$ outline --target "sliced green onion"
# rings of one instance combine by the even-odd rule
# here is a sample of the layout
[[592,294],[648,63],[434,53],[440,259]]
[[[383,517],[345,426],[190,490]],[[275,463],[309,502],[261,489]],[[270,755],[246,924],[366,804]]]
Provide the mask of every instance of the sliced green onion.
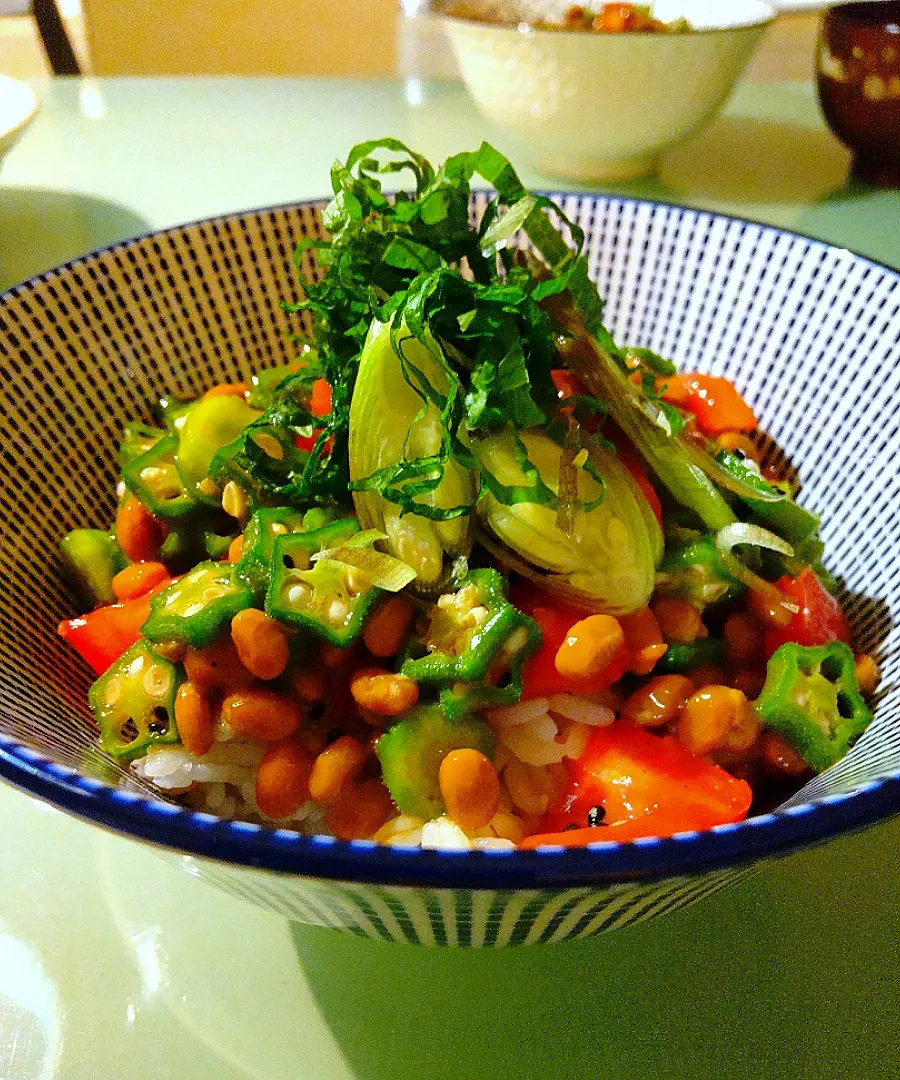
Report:
[[764,596],[771,604],[796,614],[800,608],[787,600],[782,592],[774,585],[753,572],[735,555],[733,549],[738,546],[747,545],[774,551],[789,558],[795,554],[791,545],[770,531],[753,524],[738,522],[726,526],[717,531],[715,540],[717,550],[729,573],[754,591]]
[[375,529],[368,529],[350,536],[339,548],[325,549],[312,555],[311,562],[331,562],[351,567],[360,571],[372,585],[389,592],[398,592],[418,577],[415,570],[403,561],[389,554],[376,550],[373,546],[376,542],[388,540],[387,534]]
[[417,578],[415,571],[406,563],[388,554],[370,547],[366,548],[355,547],[348,543],[339,548],[318,553],[317,563],[336,563],[356,569],[374,586],[389,592],[399,592]]
[[585,335],[584,325],[576,312],[571,311],[563,315],[564,329],[583,339],[591,346],[590,354],[574,349],[566,359],[569,366],[596,398],[607,403],[610,415],[619,425],[652,469],[678,502],[695,512],[711,530],[720,529],[735,521],[735,516],[727,502],[705,473],[683,449],[684,442],[670,436],[671,426],[663,410],[635,388],[600,341]]

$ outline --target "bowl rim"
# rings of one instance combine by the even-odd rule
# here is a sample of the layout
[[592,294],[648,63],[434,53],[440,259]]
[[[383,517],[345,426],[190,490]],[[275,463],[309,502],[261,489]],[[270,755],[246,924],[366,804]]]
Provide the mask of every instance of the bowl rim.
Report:
[[478,27],[485,30],[507,34],[511,32],[526,39],[532,36],[556,35],[566,39],[576,39],[612,41],[645,40],[674,40],[692,37],[716,35],[738,30],[764,28],[772,24],[781,13],[771,0],[753,0],[754,5],[760,9],[759,17],[727,25],[681,29],[665,33],[650,31],[630,31],[626,33],[612,33],[594,32],[551,26],[537,26],[525,19],[515,22],[484,19],[454,13],[452,2],[439,5],[437,18],[445,24]]
[[10,103],[19,106],[10,114],[13,119],[7,119],[0,111],[0,140],[4,140],[23,130],[34,119],[39,107],[39,97],[35,90],[23,81],[0,73],[0,98],[8,100]]
[[[344,841],[321,835],[309,836],[291,829],[222,818],[134,789],[116,787],[57,763],[0,731],[0,779],[50,805],[123,836],[178,855],[196,856],[235,868],[255,869],[300,878],[389,886],[498,890],[596,887],[738,869],[835,839],[900,814],[900,767],[842,793],[827,795],[708,830],[623,842],[603,841],[581,848],[549,846],[527,851],[454,851],[382,846],[370,841]],[[705,218],[738,222],[851,257],[900,278],[900,270],[851,249],[766,222],[674,202],[607,192],[540,190],[559,205],[571,198],[660,207]],[[307,208],[320,210],[330,199],[330,195],[286,203],[233,210],[136,234],[59,264],[0,292],[0,299],[130,244],[229,219]],[[472,196],[491,196],[490,189],[472,189]]]
[[582,848],[548,846],[532,850],[425,850],[409,847],[392,847],[361,840],[345,841],[321,835],[308,836],[292,830],[226,819],[95,780],[2,736],[0,740],[0,776],[22,791],[82,819],[129,838],[148,843],[171,854],[197,856],[234,867],[273,872],[292,877],[392,886],[494,890],[531,888],[556,889],[642,882],[741,868],[768,858],[779,857],[854,832],[900,813],[900,768],[847,792],[825,796],[731,824],[664,837],[648,837],[629,842],[602,841]]

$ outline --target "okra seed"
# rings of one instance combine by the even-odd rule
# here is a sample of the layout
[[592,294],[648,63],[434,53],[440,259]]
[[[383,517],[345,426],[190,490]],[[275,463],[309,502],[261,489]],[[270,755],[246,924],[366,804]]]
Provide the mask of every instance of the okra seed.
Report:
[[121,679],[117,676],[112,676],[107,683],[105,691],[105,702],[107,706],[114,707],[120,699],[122,694],[122,684]]
[[468,614],[467,621],[468,625],[480,627],[487,621],[489,614],[487,608],[483,606],[478,606],[471,609]]
[[209,477],[205,477],[198,486],[200,492],[207,497],[213,499],[217,498],[219,495],[219,489],[217,484]]
[[130,744],[138,737],[140,733],[133,717],[128,716],[122,725],[119,731],[119,740],[124,744]]
[[127,674],[131,677],[137,677],[144,667],[145,661],[143,656],[137,656],[130,663]]
[[211,585],[204,589],[202,595],[203,601],[208,604],[222,597],[225,593],[225,589],[222,585]]
[[195,602],[195,603],[187,606],[183,612],[183,617],[187,619],[197,614],[204,609],[205,604],[201,602]]
[[152,718],[147,725],[147,730],[152,734],[159,736],[165,735],[168,731],[170,725],[168,711],[160,705],[153,711]]
[[328,611],[328,619],[335,623],[342,623],[346,621],[350,614],[350,610],[348,606],[340,601],[335,600],[330,605]]
[[303,583],[298,583],[290,586],[287,590],[287,597],[288,603],[292,606],[302,605],[306,599],[310,595],[311,591],[309,586]]
[[361,592],[365,587],[365,583],[362,575],[351,570],[346,573],[345,578],[345,584],[349,593],[355,595]]
[[149,697],[160,698],[166,694],[171,685],[171,677],[169,673],[161,664],[151,664],[145,672],[142,680],[143,688]]

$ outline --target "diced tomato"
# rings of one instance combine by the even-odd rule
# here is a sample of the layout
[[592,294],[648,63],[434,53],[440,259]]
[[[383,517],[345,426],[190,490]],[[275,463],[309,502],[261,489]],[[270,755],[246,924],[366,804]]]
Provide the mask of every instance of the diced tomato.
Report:
[[329,415],[332,410],[332,392],[329,384],[324,378],[317,378],[312,385],[309,406],[310,413],[319,418]]
[[[310,399],[308,405],[309,411],[315,416],[320,418],[329,415],[332,410],[332,394],[330,385],[324,378],[317,378],[312,385]],[[310,453],[322,429],[315,429],[311,436],[295,436],[295,447]]]
[[838,602],[824,587],[810,568],[806,568],[795,578],[784,576],[774,584],[799,609],[786,627],[769,629],[764,636],[764,646],[767,658],[780,646],[787,642],[794,642],[806,646],[818,646],[836,640],[851,644],[851,633],[849,625]]
[[607,688],[623,676],[628,669],[631,659],[627,647],[623,645],[610,663],[602,672],[583,678],[560,675],[555,666],[556,655],[573,625],[594,612],[558,602],[534,584],[522,581],[516,583],[511,592],[512,603],[535,620],[541,630],[542,644],[538,652],[522,668],[523,700],[560,693],[585,694],[597,693]]
[[98,674],[104,673],[116,659],[140,638],[140,631],[149,616],[151,597],[169,585],[173,579],[167,578],[150,591],[132,600],[121,603],[100,607],[84,615],[63,621],[58,628],[58,632]]
[[754,412],[727,378],[696,373],[681,373],[667,378],[665,387],[661,395],[664,401],[688,410],[694,414],[700,431],[711,438],[727,431],[752,431],[758,426]]
[[588,392],[578,376],[566,369],[553,369],[550,373],[560,400],[572,397],[586,395]]
[[[556,388],[560,400],[581,396],[590,396],[589,392],[577,375],[566,369],[553,369],[550,374]],[[583,425],[584,429],[591,433],[595,432],[598,426],[598,419],[594,416],[589,416],[584,419]],[[575,408],[573,404],[563,406],[558,410],[561,416],[567,418],[571,416]]]
[[[530,836],[522,846],[533,847],[546,843],[576,846],[607,840],[631,840],[638,837],[707,829],[719,824],[739,821],[748,814],[753,792],[746,782],[730,775],[724,769],[690,753],[672,736],[658,736],[620,720],[611,725],[593,729],[581,758],[567,762],[570,784],[554,808],[544,817],[539,834]],[[596,807],[604,809],[603,826],[586,828],[589,812]]]
[[662,399],[669,404],[683,410],[688,410],[691,394],[688,384],[688,379],[692,376],[683,374],[657,378],[657,391]]

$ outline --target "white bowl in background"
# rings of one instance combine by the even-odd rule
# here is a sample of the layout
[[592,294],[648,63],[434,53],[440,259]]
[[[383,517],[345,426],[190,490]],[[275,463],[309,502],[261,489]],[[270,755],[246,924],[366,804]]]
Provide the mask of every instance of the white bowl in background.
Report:
[[[445,6],[442,17],[466,85],[478,109],[502,132],[516,139],[534,167],[549,175],[582,182],[632,179],[656,171],[663,152],[701,130],[724,104],[777,12],[764,0],[732,0],[727,6],[710,0],[662,0],[654,6],[661,18],[684,14],[694,29],[675,33],[601,33],[535,28],[537,18],[556,19],[571,5],[554,0],[523,0],[519,2],[469,1]],[[463,17],[452,12],[464,10],[484,17]]]
[[7,76],[0,75],[0,162],[19,139],[36,114],[38,107],[38,99],[36,94],[28,85]]

